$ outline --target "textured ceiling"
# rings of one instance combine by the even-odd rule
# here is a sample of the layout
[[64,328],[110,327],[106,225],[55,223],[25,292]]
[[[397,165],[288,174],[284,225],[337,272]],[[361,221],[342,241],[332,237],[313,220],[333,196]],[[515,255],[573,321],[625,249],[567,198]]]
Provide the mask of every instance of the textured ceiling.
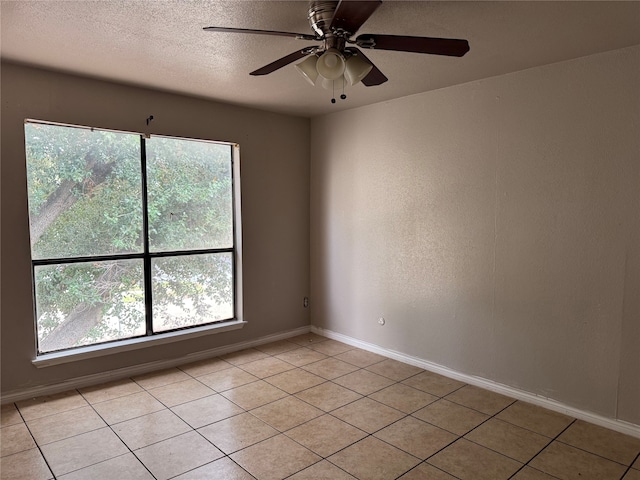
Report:
[[251,77],[248,72],[312,43],[285,37],[203,32],[202,26],[222,26],[312,33],[306,18],[308,5],[303,1],[109,0],[93,1],[3,1],[1,5],[1,52],[3,59],[52,69],[192,95],[235,104],[304,116],[312,116],[364,105],[640,43],[640,1],[588,1],[500,1],[385,1],[358,33],[380,33],[468,39],[471,49],[465,57],[458,58],[385,51],[366,51],[367,55],[390,80],[385,84],[372,87],[357,86],[347,89],[348,99],[330,104],[331,92],[307,84],[290,65],[264,77]]

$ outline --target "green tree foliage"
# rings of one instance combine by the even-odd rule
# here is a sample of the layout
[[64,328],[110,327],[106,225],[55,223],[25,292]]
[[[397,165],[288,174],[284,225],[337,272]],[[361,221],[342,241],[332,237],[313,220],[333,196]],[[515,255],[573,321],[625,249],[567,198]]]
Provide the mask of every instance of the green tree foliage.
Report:
[[[58,264],[35,267],[36,302],[40,351],[48,351],[145,334],[143,271],[141,258],[100,261],[100,255],[136,255],[144,251],[141,143],[138,135],[32,123],[25,126],[32,252],[34,260],[61,259]],[[154,137],[146,141],[149,237],[151,253],[228,248],[233,246],[231,151],[228,145],[169,138]],[[154,329],[165,330],[233,317],[232,255],[227,253],[199,254],[194,256],[182,255],[152,259]],[[92,257],[90,261],[68,263],[69,258]]]

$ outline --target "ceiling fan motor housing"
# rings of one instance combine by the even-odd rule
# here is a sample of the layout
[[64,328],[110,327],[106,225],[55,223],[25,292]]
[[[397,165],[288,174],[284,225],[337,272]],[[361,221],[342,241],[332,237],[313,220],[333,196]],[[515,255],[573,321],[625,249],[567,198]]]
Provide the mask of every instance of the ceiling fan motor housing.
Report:
[[316,0],[310,2],[310,5],[308,13],[308,19],[311,26],[318,36],[322,38],[330,31],[330,26],[336,9],[339,2],[337,1],[328,1]]

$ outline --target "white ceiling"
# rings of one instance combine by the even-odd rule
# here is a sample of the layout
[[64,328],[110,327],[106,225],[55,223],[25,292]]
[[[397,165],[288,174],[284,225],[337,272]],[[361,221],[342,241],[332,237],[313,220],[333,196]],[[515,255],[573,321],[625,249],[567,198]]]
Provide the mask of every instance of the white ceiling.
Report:
[[390,80],[382,85],[367,88],[360,84],[347,90],[348,99],[330,104],[331,92],[306,84],[291,64],[267,76],[253,77],[248,72],[312,43],[285,37],[204,32],[202,26],[221,26],[311,33],[307,18],[307,1],[118,0],[79,1],[1,1],[1,56],[7,60],[95,77],[192,95],[235,104],[303,116],[312,116],[379,102],[404,96],[640,43],[640,1],[472,1],[408,1],[386,0],[358,32],[468,39],[472,50],[462,58],[433,56],[411,53],[364,50],[367,55]]

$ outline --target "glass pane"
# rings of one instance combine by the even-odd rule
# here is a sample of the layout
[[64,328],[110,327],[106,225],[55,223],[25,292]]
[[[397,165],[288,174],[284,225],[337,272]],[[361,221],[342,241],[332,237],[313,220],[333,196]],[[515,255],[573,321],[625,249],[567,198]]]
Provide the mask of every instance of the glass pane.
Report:
[[175,251],[195,249],[228,248],[233,246],[231,146],[201,141],[153,137],[146,143],[147,155],[149,236],[150,251]]
[[169,257],[152,259],[153,328],[155,332],[231,319],[234,315],[233,298],[233,258],[231,253]]
[[31,243],[33,259],[44,259],[142,252],[142,226],[140,152],[140,137],[132,134],[108,132],[63,126],[27,123],[25,129]]
[[146,332],[144,308],[143,271],[142,260],[121,260],[123,261],[94,262],[40,266],[35,266],[36,308],[39,351],[46,352],[142,335]]

